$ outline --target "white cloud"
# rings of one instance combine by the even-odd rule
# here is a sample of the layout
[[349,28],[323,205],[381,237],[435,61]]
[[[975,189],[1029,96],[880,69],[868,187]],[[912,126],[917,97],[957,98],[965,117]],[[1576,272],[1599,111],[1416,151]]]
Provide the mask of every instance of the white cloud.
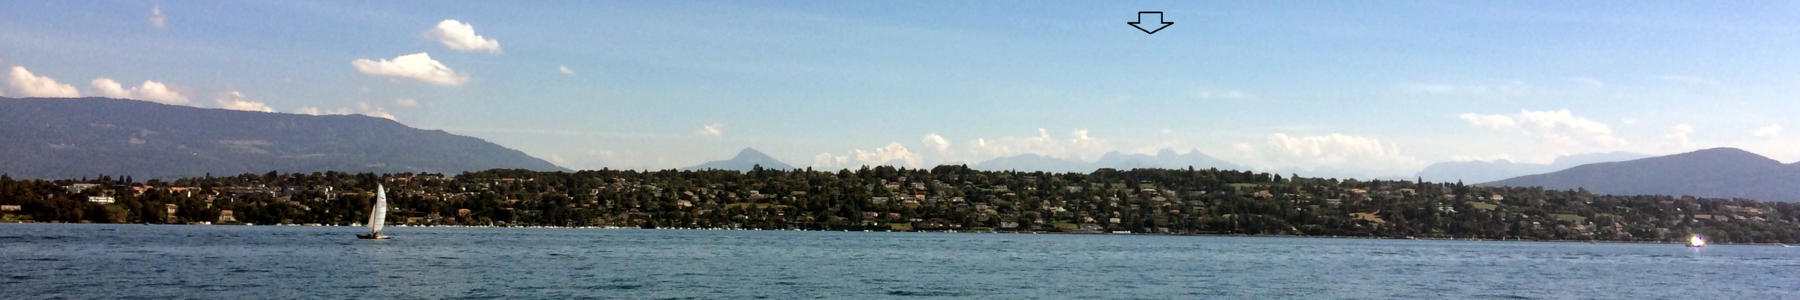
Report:
[[1291,157],[1304,158],[1323,164],[1336,164],[1349,162],[1357,158],[1380,157],[1388,157],[1398,153],[1385,146],[1378,140],[1364,137],[1339,134],[1333,134],[1322,136],[1291,137],[1282,133],[1275,133],[1268,138],[1268,144],[1278,153]]
[[[1267,138],[1268,152],[1252,155],[1269,159],[1262,165],[1280,168],[1306,168],[1316,170],[1332,170],[1327,172],[1353,172],[1361,174],[1344,174],[1362,177],[1371,177],[1384,175],[1407,174],[1422,168],[1424,164],[1422,160],[1402,154],[1396,145],[1383,143],[1377,139],[1365,137],[1340,134],[1313,136],[1292,137],[1282,133],[1275,133]],[[1238,144],[1233,147],[1241,152],[1250,152],[1254,153],[1256,149],[1246,144]]]
[[912,168],[920,168],[925,167],[924,157],[911,151],[898,142],[893,142],[886,146],[869,151],[858,149],[853,150],[845,156],[834,156],[828,153],[822,153],[814,158],[813,168],[829,170],[848,168],[855,166],[870,166],[881,165],[891,162],[897,162],[901,166]]
[[153,7],[152,13],[149,20],[152,26],[159,29],[166,28],[167,25],[165,16],[158,5]]
[[52,78],[34,75],[24,67],[16,66],[11,68],[8,84],[19,97],[53,97],[70,98],[79,97],[79,93],[74,86],[57,82]]
[[390,113],[386,112],[384,108],[372,105],[366,102],[359,102],[357,113],[367,116],[392,120],[395,120],[395,116]]
[[1483,115],[1470,113],[1466,113],[1459,116],[1463,119],[1476,126],[1485,127],[1495,130],[1506,130],[1515,128],[1517,124],[1512,117],[1501,115]]
[[947,161],[957,160],[975,162],[1001,157],[1030,154],[1066,159],[1091,160],[1097,159],[1102,154],[1114,150],[1111,144],[1103,140],[1091,137],[1087,130],[1073,130],[1067,139],[1053,138],[1044,128],[1038,128],[1036,136],[1005,136],[993,139],[982,138],[966,143],[959,149],[950,151],[952,156]]
[[221,92],[215,100],[220,108],[232,110],[267,112],[277,112],[265,103],[249,101],[245,95],[238,91]]
[[1484,127],[1497,131],[1511,131],[1515,129],[1526,135],[1562,145],[1589,144],[1604,146],[1620,146],[1626,144],[1625,140],[1614,136],[1610,127],[1606,124],[1575,116],[1567,110],[1553,111],[1534,111],[1522,110],[1518,115],[1501,115],[1463,114],[1459,116],[1474,126]]
[[1664,135],[1664,138],[1668,140],[1678,150],[1686,150],[1695,148],[1694,142],[1692,144],[1691,138],[1694,128],[1688,124],[1679,124],[1672,127],[1669,133]]
[[373,61],[366,59],[353,60],[352,65],[359,71],[366,74],[396,78],[410,79],[432,84],[447,86],[459,86],[465,83],[469,76],[465,73],[459,73],[441,63],[430,58],[427,53],[422,52],[414,54],[403,55],[390,60]]
[[418,104],[416,99],[406,98],[395,99],[395,104],[404,107],[416,107]]
[[500,44],[495,40],[476,35],[471,25],[452,19],[447,19],[438,23],[436,27],[425,32],[426,36],[439,41],[449,48],[460,51],[478,51],[494,53],[501,53]]
[[1777,137],[1781,135],[1783,128],[1778,124],[1770,124],[1770,125],[1758,128],[1753,133],[1754,136],[1759,137]]
[[694,135],[709,137],[720,137],[723,133],[723,127],[725,126],[719,123],[708,125],[694,131]]
[[946,151],[951,144],[941,136],[934,133],[929,133],[923,138],[922,142],[927,146],[940,152]]
[[573,70],[565,66],[559,66],[558,69],[559,72],[565,74],[574,74]]
[[811,166],[815,168],[828,168],[839,164],[835,159],[837,158],[829,153],[821,153],[816,155]]
[[319,115],[342,115],[359,114],[372,117],[394,120],[395,116],[390,113],[386,112],[384,108],[365,102],[359,102],[356,108],[344,107],[328,111],[324,111],[316,107],[301,107],[295,111],[296,114]]
[[109,78],[102,77],[91,81],[90,85],[99,96],[113,98],[143,100],[174,105],[186,105],[189,101],[188,97],[179,92],[172,90],[168,85],[158,82],[148,80],[136,87],[126,89],[119,83]]
[[853,151],[857,160],[865,164],[871,165],[875,165],[898,160],[904,162],[905,166],[916,168],[923,166],[923,159],[917,154],[911,152],[897,141],[884,147],[875,149],[874,151],[865,151],[858,149]]

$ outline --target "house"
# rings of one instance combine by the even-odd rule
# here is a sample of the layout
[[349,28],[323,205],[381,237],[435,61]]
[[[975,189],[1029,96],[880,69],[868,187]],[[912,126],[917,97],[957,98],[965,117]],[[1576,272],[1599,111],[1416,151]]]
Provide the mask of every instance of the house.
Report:
[[78,183],[65,186],[65,188],[69,193],[73,194],[80,193],[86,189],[95,188],[100,186],[99,184],[85,183]]
[[1339,199],[1329,198],[1327,200],[1326,198],[1326,203],[1330,205],[1341,205],[1343,200]]
[[884,204],[891,198],[887,197],[871,197],[870,201],[874,204]]
[[1411,196],[1416,194],[1416,190],[1409,188],[1403,188],[1398,190],[1397,191],[1401,194],[1407,196]]
[[1252,194],[1253,197],[1262,198],[1270,198],[1274,196],[1272,193],[1267,190],[1260,190]]
[[1067,192],[1072,193],[1079,193],[1083,191],[1085,187],[1072,185],[1070,186],[1066,186],[1066,188]]
[[9,212],[18,211],[22,210],[21,206],[19,205],[0,205],[0,211]]
[[1502,201],[1506,198],[1505,197],[1499,194],[1493,194],[1488,198],[1492,201]]
[[105,196],[90,196],[87,201],[91,202],[105,204],[111,204],[115,202],[115,200],[113,197]]
[[238,221],[234,219],[233,210],[221,210],[218,218],[218,222],[221,223],[233,222],[234,223]]

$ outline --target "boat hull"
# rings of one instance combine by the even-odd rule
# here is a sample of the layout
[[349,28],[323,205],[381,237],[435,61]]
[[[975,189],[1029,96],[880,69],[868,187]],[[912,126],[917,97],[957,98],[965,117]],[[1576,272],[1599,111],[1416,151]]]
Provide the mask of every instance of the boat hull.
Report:
[[391,237],[383,235],[375,234],[370,234],[366,235],[360,234],[355,236],[359,239],[390,239]]

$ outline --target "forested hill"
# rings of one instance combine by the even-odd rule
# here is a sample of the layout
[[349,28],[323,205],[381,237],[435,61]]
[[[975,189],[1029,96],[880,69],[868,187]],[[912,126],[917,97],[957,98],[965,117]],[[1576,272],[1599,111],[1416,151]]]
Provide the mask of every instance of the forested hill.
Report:
[[1048,232],[1281,235],[1508,239],[1642,241],[1684,242],[1690,234],[1703,234],[1716,243],[1797,243],[1800,235],[1800,204],[1668,196],[1610,196],[1579,191],[1492,187],[1413,181],[1366,181],[1284,177],[1263,173],[1218,170],[1100,169],[1092,173],[992,172],[945,165],[928,170],[879,166],[851,171],[758,170],[537,172],[522,170],[494,170],[447,176],[435,174],[352,174],[331,172],[314,174],[257,174],[129,184],[109,177],[84,180],[13,180],[0,175],[0,220],[37,222],[275,224],[352,224],[366,220],[377,183],[385,186],[390,201],[389,224],[508,226],[607,226],[695,228]]
[[501,168],[519,168],[550,171],[566,170],[545,161],[480,139],[438,131],[411,128],[391,120],[355,115],[310,115],[240,111],[159,104],[146,101],[99,98],[0,98],[0,172],[16,178],[80,178],[107,175],[142,179],[192,177],[270,172],[301,173],[326,171],[394,173],[407,172],[453,173]]
[[1551,173],[1518,177],[1484,184],[1490,186],[1540,186],[1550,189],[1575,189],[1582,188],[1595,193],[1631,195],[1688,195],[1719,198],[1744,198],[1768,201],[1800,201],[1800,163],[1784,164],[1764,156],[1734,148],[1713,148],[1686,153],[1617,162],[1589,164]]

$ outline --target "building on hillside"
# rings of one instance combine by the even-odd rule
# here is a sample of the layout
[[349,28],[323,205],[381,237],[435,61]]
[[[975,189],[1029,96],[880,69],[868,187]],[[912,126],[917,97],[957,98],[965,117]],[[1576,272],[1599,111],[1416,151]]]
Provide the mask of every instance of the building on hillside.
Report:
[[95,188],[100,186],[99,184],[85,183],[74,183],[64,187],[69,193],[74,194],[80,193],[88,189]]
[[103,204],[111,204],[115,202],[115,200],[113,197],[105,196],[90,196],[87,201],[91,202]]

